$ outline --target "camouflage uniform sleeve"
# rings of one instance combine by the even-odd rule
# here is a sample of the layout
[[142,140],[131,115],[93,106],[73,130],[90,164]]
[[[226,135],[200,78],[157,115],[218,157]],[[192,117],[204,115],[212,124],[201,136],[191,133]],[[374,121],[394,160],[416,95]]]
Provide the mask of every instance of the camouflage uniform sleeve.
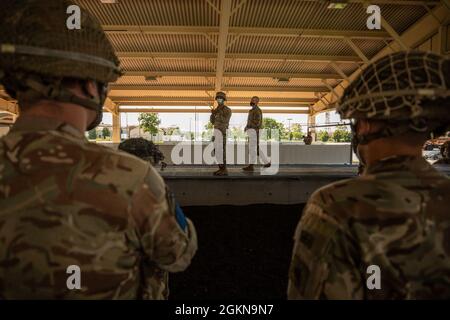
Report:
[[214,126],[215,120],[215,116],[216,112],[215,110],[211,110],[210,121]]
[[215,119],[214,128],[218,129],[224,133],[228,129],[229,123],[231,116],[231,110],[228,108],[224,108],[222,109],[217,111]]
[[289,272],[288,299],[363,299],[362,277],[356,263],[352,259],[356,254],[356,250],[349,235],[342,226],[315,201],[310,201],[305,208],[304,212],[296,231],[294,238],[294,248]]
[[197,249],[197,237],[195,227],[191,221],[187,218],[187,226],[186,230],[182,230],[176,219],[174,205],[171,200],[171,196],[166,187],[164,182],[154,168],[150,166],[143,183],[133,195],[131,212],[133,217],[136,222],[139,236],[143,252],[147,258],[161,269],[171,272],[179,272],[185,270],[189,265]]

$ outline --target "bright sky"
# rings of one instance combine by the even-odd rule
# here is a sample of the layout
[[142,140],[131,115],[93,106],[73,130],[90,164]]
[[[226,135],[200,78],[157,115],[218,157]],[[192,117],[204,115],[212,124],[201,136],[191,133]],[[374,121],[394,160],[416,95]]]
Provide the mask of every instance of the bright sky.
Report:
[[[196,124],[198,132],[201,132],[209,121],[210,114],[204,113],[197,113],[197,120],[194,113],[158,113],[161,120],[161,127],[179,126],[182,131],[195,131]],[[285,127],[288,127],[289,121],[288,119],[291,119],[290,124],[299,123],[306,125],[307,121],[307,115],[299,114],[266,114],[263,116],[272,118],[280,122],[284,123]],[[138,125],[138,119],[139,113],[121,113],[121,123],[122,127],[134,125]],[[234,113],[231,118],[230,123],[230,127],[245,127],[247,119],[247,114],[243,113]],[[104,112],[103,124],[112,124],[112,117],[110,113]],[[325,123],[325,113],[319,114],[316,119],[316,124],[320,124]],[[341,118],[333,112],[330,112],[330,122],[338,122]]]

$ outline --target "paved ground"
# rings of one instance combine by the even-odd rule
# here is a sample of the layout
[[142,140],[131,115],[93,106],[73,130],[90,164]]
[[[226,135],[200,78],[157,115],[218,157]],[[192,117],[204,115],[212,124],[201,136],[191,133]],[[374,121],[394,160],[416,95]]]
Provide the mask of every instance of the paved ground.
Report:
[[252,173],[245,172],[242,170],[243,166],[229,166],[228,169],[229,173],[228,177],[215,177],[211,174],[218,169],[216,166],[208,166],[169,166],[163,171],[161,173],[163,177],[172,179],[177,178],[228,178],[259,178],[257,177],[267,178],[271,177],[276,178],[308,176],[334,175],[339,176],[351,176],[356,175],[357,170],[357,166],[343,165],[286,165],[280,166],[277,174],[272,176],[270,175],[261,175],[259,167],[255,167],[255,171]]
[[[242,171],[243,166],[229,166],[228,169],[229,173],[228,177],[215,177],[211,174],[218,169],[216,166],[207,166],[203,165],[193,166],[168,166],[164,171],[160,171],[162,176],[165,178],[173,179],[180,178],[211,178],[215,179],[238,178],[265,178],[303,177],[318,177],[325,176],[348,177],[355,176],[357,172],[357,165],[335,165],[312,165],[305,164],[301,165],[286,165],[280,166],[279,171],[276,175],[270,176],[260,174],[260,168],[256,167],[254,173],[249,173]],[[436,165],[437,169],[450,175],[450,165]]]

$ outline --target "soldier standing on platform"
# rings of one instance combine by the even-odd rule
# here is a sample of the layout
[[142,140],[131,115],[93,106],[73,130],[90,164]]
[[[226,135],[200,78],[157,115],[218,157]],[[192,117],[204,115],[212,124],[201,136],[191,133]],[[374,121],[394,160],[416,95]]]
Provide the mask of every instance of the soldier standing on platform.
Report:
[[248,172],[254,172],[254,166],[257,162],[257,158],[261,158],[265,168],[269,168],[271,165],[269,160],[266,156],[260,149],[260,131],[263,126],[263,117],[262,112],[258,105],[260,100],[258,96],[253,96],[250,103],[251,108],[248,114],[247,124],[244,130],[248,133],[249,137],[249,165],[241,169]]
[[216,171],[215,170],[214,175],[219,176],[224,176],[228,175],[226,159],[226,151],[227,135],[227,131],[232,113],[231,109],[224,104],[227,99],[225,92],[217,92],[216,96],[216,100],[218,104],[217,108],[213,109],[210,117],[210,121],[213,125],[214,129],[214,147],[216,160],[220,169]]

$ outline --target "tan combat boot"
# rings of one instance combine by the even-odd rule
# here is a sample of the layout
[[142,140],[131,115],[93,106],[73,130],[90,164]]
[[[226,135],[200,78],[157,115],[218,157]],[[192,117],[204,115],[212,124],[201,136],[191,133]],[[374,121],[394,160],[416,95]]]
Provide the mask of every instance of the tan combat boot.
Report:
[[215,176],[227,176],[228,174],[228,173],[227,169],[225,165],[219,165],[219,170],[218,170],[215,172],[214,173]]

